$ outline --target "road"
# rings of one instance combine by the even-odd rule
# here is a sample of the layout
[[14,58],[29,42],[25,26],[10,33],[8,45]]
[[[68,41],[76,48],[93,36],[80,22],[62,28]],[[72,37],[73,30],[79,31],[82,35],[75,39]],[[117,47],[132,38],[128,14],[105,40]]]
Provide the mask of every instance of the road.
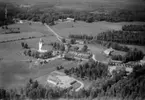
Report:
[[82,81],[76,80],[77,82],[81,84],[81,86],[74,91],[78,92],[80,89],[84,88],[84,83],[80,82]]
[[45,23],[44,25],[48,28],[48,31],[51,31],[56,37],[61,43],[63,41],[60,39],[64,38],[60,36],[52,29]]

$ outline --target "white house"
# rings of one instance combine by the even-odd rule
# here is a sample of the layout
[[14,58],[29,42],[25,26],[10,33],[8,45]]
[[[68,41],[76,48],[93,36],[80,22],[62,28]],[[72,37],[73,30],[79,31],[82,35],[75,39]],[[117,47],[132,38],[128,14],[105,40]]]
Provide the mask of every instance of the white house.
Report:
[[73,22],[74,20],[74,18],[69,18],[69,16],[66,20],[68,21],[66,22]]
[[104,51],[104,55],[105,54],[108,56],[113,52],[115,51],[111,48],[107,49]]

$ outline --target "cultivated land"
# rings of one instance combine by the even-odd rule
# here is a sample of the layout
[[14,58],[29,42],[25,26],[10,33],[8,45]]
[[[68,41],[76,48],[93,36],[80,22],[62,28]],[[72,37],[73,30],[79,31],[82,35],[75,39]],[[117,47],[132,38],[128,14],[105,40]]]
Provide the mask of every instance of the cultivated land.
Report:
[[[0,39],[1,41],[8,40],[15,40],[19,38],[24,38],[34,36],[40,38],[35,38],[31,39],[21,40],[12,42],[0,43],[0,58],[4,58],[2,59],[4,60],[0,61],[0,87],[9,88],[15,88],[21,86],[23,86],[30,78],[35,79],[50,73],[51,72],[55,70],[58,65],[62,65],[65,67],[71,67],[76,66],[76,63],[65,61],[60,59],[53,61],[50,62],[43,66],[36,66],[33,68],[27,61],[28,59],[32,59],[32,58],[24,56],[22,53],[23,53],[23,50],[21,46],[21,42],[26,42],[32,48],[38,49],[38,43],[41,36],[46,35],[46,37],[42,37],[43,41],[44,39],[45,45],[42,47],[45,49],[50,50],[53,48],[49,45],[48,45],[49,43],[58,41],[55,36],[53,36],[52,32],[51,34],[45,26],[37,23],[33,23],[32,25],[27,24],[29,23],[26,23],[22,24],[14,24],[7,27],[21,28],[19,29],[23,32],[19,33],[7,34],[0,34]],[[1,31],[3,31],[2,28]]]
[[99,33],[109,30],[121,30],[122,26],[124,25],[128,25],[132,24],[139,25],[145,24],[144,22],[122,22],[116,23],[101,21],[100,22],[88,23],[80,21],[76,21],[78,22],[73,23],[75,22],[61,22],[56,25],[52,27],[56,33],[57,32],[60,35],[66,37],[68,37],[69,34],[84,34],[96,36]]
[[[61,36],[68,38],[69,34],[83,34],[95,36],[100,33],[103,32],[110,30],[121,30],[123,25],[131,25],[129,24],[136,25],[144,25],[145,23],[143,22],[120,22],[116,23],[101,21],[100,22],[88,23],[80,21],[76,21],[78,22],[73,23],[75,22],[60,22],[52,27],[56,33],[60,35]],[[108,48],[106,48],[101,46],[97,44],[94,45],[96,46],[92,45],[88,45],[91,50],[94,55],[95,53],[96,60],[101,61],[105,61],[108,59],[103,55],[103,51]],[[145,51],[145,50],[144,46],[139,46],[131,45],[127,45],[130,47],[134,47],[139,49],[143,51],[144,53]]]
[[[46,80],[49,73],[57,69],[56,68],[56,67],[61,65],[65,68],[67,68],[76,67],[78,63],[71,61],[67,61],[62,59],[58,59],[53,61],[51,61],[44,65],[38,66],[33,66],[27,62],[25,62],[29,59],[33,59],[32,58],[22,55],[23,50],[21,46],[21,42],[27,42],[30,47],[38,49],[38,43],[40,38],[32,38],[34,39],[29,39],[16,41],[12,42],[0,43],[0,58],[4,58],[3,59],[0,63],[0,87],[9,88],[14,88],[25,85],[25,84],[30,78],[38,80],[41,84],[46,84]],[[76,34],[81,34],[81,32],[84,34],[90,34],[94,36],[101,32],[112,29],[116,30],[120,30],[122,25],[131,24],[144,24],[142,23],[128,23],[124,22],[120,23],[98,22],[90,24],[89,23],[81,22],[79,22],[73,23],[74,28],[73,26],[72,28],[72,23],[68,23],[63,22],[56,25],[52,27],[56,33],[57,32],[60,36],[67,37],[68,37],[69,33]],[[41,37],[44,41],[45,45],[42,47],[45,49],[50,50],[53,48],[48,44],[51,42],[59,42],[55,36],[50,32],[48,30],[44,25],[37,23],[32,23],[32,25],[27,24],[29,23],[26,23],[22,24],[18,24],[10,25],[10,27],[19,27],[22,32],[21,33],[13,34],[0,34],[0,39],[1,41],[5,40],[21,38],[34,36],[36,37],[40,37],[44,35],[46,35],[46,37]],[[101,61],[105,61],[108,59],[103,55],[103,51],[107,48],[105,48],[99,45],[88,45],[91,50],[93,54],[95,54],[97,60]],[[90,82],[86,80],[87,81],[80,80],[83,81],[86,88],[91,84]],[[140,47],[143,51],[145,49],[141,47]],[[2,28],[1,31],[3,31]]]
[[40,4],[36,7],[44,7],[44,5],[51,5],[57,8],[62,9],[69,9],[86,10],[90,10],[96,13],[101,12],[110,11],[118,9],[125,9],[123,8],[131,9],[135,8],[138,9],[142,7],[144,7],[144,5],[143,0],[88,0],[90,1],[86,0],[0,0],[1,1],[10,2],[18,4],[29,4],[33,5],[36,4]]

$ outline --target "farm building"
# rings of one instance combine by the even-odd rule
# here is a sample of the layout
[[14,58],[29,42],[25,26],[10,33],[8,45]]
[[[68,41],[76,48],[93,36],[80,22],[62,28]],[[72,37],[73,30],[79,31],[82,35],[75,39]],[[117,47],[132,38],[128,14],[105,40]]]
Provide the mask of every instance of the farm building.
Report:
[[[76,87],[75,83],[76,84],[77,83],[78,84],[80,83],[76,82],[78,81],[72,77],[70,77],[63,73],[56,71],[55,71],[53,72],[48,76],[47,81],[49,85],[50,83],[50,85],[59,87],[63,89],[71,88]],[[80,87],[80,85],[79,86],[77,85],[78,89]]]
[[133,71],[133,68],[127,66],[119,65],[121,66],[117,65],[119,66],[109,66],[108,69],[110,75],[113,75],[113,73],[115,70],[118,74],[120,71],[126,71],[128,75],[129,74]]
[[108,56],[113,52],[114,52],[114,49],[110,48],[108,50],[107,48],[104,52],[104,54]]
[[69,18],[69,17],[65,20],[68,22],[73,22],[74,20],[74,18]]
[[70,51],[66,54],[68,54],[72,57],[74,58],[72,59],[81,60],[89,60],[89,57],[90,59],[92,55],[89,53],[85,53],[72,51]]
[[85,44],[84,41],[78,40],[75,42],[82,45]]

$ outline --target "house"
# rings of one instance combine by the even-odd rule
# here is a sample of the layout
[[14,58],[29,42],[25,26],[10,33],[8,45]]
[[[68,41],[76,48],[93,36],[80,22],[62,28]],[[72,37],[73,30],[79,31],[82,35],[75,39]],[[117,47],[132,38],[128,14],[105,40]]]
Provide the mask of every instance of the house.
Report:
[[113,51],[114,53],[114,49],[110,48],[108,50],[107,48],[104,52],[105,55],[110,56]]
[[121,66],[117,65],[119,66],[109,66],[108,69],[110,75],[113,76],[113,72],[116,71],[117,73],[121,71],[126,71],[128,75],[133,71],[133,68],[127,66],[119,65]]
[[76,40],[77,45],[78,44],[82,44],[81,45],[85,44],[84,41]]
[[53,72],[48,76],[47,81],[48,83],[54,86],[56,86],[64,89],[72,87],[72,86],[76,81],[77,80],[72,77],[70,77],[63,73],[56,71],[55,71]]
[[65,20],[68,22],[74,22],[74,18],[69,18],[69,17]]
[[20,22],[18,23],[23,24],[23,21],[21,20],[18,21]]
[[68,59],[82,60],[87,61],[92,57],[92,54],[90,53],[85,53],[72,51],[67,52],[64,56],[66,57],[66,55]]

